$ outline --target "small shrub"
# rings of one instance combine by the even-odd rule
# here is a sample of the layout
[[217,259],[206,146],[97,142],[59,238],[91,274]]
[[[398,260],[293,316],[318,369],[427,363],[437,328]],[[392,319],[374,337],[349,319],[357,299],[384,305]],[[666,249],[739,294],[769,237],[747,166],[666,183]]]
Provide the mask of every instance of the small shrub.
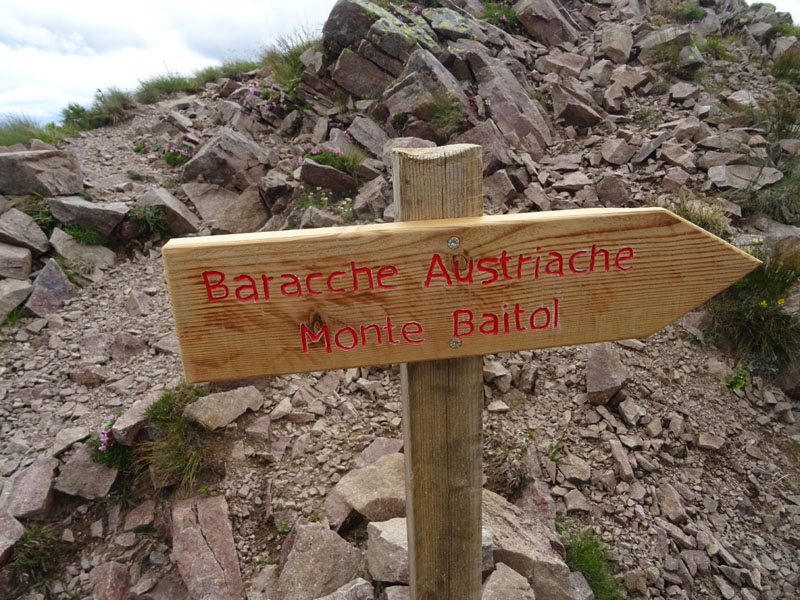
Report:
[[128,213],[128,217],[139,225],[140,232],[147,234],[158,234],[163,238],[167,238],[171,236],[171,231],[164,212],[160,207],[149,205],[142,205],[133,207]]
[[800,313],[789,313],[784,310],[784,301],[797,287],[800,282],[800,252],[788,253],[756,247],[749,249],[752,254],[763,261],[761,265],[710,301],[708,311],[712,318],[707,331],[707,338],[720,344],[733,353],[751,373],[774,374],[794,360],[800,350]]
[[175,144],[169,143],[162,156],[167,164],[174,167],[185,164],[194,157],[201,147],[191,148],[182,143]]
[[422,115],[424,120],[431,124],[436,131],[438,135],[446,140],[449,140],[459,134],[463,128],[464,117],[461,108],[453,98],[446,94],[439,94],[434,96],[433,101],[423,108]]
[[104,236],[87,225],[76,223],[66,227],[66,232],[79,243],[87,245],[101,245],[105,244],[106,240]]
[[714,36],[710,36],[700,43],[700,50],[708,53],[713,58],[716,60],[735,61],[735,57],[729,52],[720,38]]
[[655,82],[652,89],[655,94],[662,95],[667,94],[671,86],[669,82],[664,79],[660,79],[656,82]]
[[491,24],[499,27],[508,32],[512,31],[516,27],[518,23],[516,15],[511,5],[497,2],[484,2],[485,12],[481,18]]
[[800,38],[800,26],[784,23],[777,24],[773,24],[771,30],[767,33],[766,38],[767,42],[768,42],[777,37],[783,37],[792,36],[796,38]]
[[651,108],[644,108],[637,111],[634,115],[634,120],[645,123],[652,127],[660,124],[663,120],[663,115],[661,111]]
[[353,207],[353,199],[348,197],[349,198],[345,198],[341,207],[337,208],[336,212],[341,218],[344,223],[351,223],[356,220],[356,214]]
[[157,102],[164,97],[177,92],[187,91],[191,91],[192,87],[189,80],[184,76],[172,72],[168,72],[162,75],[158,75],[148,79],[139,81],[139,86],[134,95],[135,100],[142,104],[152,104]]
[[131,180],[136,181],[141,181],[143,177],[142,176],[141,174],[136,171],[132,170],[127,171],[127,175]]
[[685,23],[701,21],[706,17],[707,11],[699,6],[696,2],[687,1],[683,1],[676,6],[672,11],[672,15],[675,20],[681,23]]
[[213,467],[215,458],[215,445],[210,442],[209,433],[187,422],[183,416],[184,409],[204,394],[203,390],[182,385],[165,392],[160,398],[146,409],[145,414],[148,426],[152,432],[154,439],[140,445],[137,449],[136,465],[150,470],[152,476],[157,480],[167,483],[176,482],[182,490],[191,488],[200,472]]
[[800,56],[794,53],[786,52],[774,61],[770,70],[771,74],[778,79],[784,80],[794,84],[800,83]]
[[408,121],[409,117],[408,113],[402,112],[394,114],[391,120],[392,126],[397,132],[402,133]]
[[105,91],[97,90],[95,94],[95,98],[91,110],[94,127],[106,126],[115,124],[124,118],[128,110],[134,107],[134,103],[131,97],[128,93],[112,87]]
[[566,530],[565,536],[569,544],[566,554],[566,561],[571,571],[577,571],[583,574],[587,582],[594,593],[596,600],[621,600],[624,587],[620,581],[615,578],[611,569],[608,551],[596,536],[590,531],[574,533]]
[[16,577],[21,585],[26,585],[40,592],[49,593],[50,587],[46,578],[55,560],[56,551],[53,532],[46,526],[34,524],[26,529],[22,536],[13,547],[13,557],[10,563],[10,570]]
[[91,447],[91,458],[96,462],[105,466],[123,471],[127,471],[132,462],[133,456],[133,449],[128,446],[117,444],[111,431],[114,424],[121,413],[109,415],[109,420],[101,429],[99,435],[91,437],[87,442],[87,446]]
[[747,370],[743,368],[741,361],[738,362],[733,372],[731,372],[728,378],[721,383],[736,394],[738,394],[744,389],[747,384],[748,378],[748,374]]
[[770,139],[776,140],[797,138],[800,134],[800,94],[786,84],[779,84],[775,90],[776,100],[766,107],[763,117],[770,122]]
[[347,150],[343,152],[333,148],[328,149],[324,148],[307,153],[303,159],[311,158],[317,163],[333,167],[350,175],[357,180],[357,173],[360,166],[364,159],[364,155],[355,148]]
[[718,206],[711,205],[700,201],[689,202],[682,198],[676,210],[676,214],[685,219],[719,237],[727,237],[729,232],[730,220]]

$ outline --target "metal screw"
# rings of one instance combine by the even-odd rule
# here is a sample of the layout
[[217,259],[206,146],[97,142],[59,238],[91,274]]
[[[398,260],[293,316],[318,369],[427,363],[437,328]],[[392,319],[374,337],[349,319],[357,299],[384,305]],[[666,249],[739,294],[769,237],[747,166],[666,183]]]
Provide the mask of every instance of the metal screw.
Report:
[[458,237],[452,236],[447,242],[448,247],[453,250],[457,249],[460,245],[460,241]]
[[454,338],[449,341],[449,346],[453,349],[457,349],[461,347],[462,343],[461,339],[457,337]]

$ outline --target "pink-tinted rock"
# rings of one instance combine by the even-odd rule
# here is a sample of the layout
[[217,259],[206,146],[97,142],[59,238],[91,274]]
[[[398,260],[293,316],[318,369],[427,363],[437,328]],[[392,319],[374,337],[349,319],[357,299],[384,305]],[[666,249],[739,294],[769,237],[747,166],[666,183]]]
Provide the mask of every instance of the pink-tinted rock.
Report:
[[66,225],[77,224],[87,225],[104,236],[109,236],[119,223],[123,220],[129,209],[125,203],[120,202],[106,203],[89,201],[79,197],[67,197],[63,198],[52,198],[47,200],[48,207],[57,220]]
[[222,495],[206,498],[195,498],[179,501],[173,506],[173,558],[192,598],[213,598],[221,600],[239,600],[243,591],[243,586],[226,501]]
[[26,280],[31,272],[32,254],[30,249],[4,243],[0,242],[0,277],[4,277],[22,280]]
[[85,445],[81,445],[64,466],[61,467],[60,473],[54,485],[55,489],[64,493],[90,499],[103,497],[108,494],[116,478],[117,470],[107,467],[96,462],[91,457],[91,449]]
[[325,505],[327,513],[330,496],[338,497],[336,504],[340,507],[342,502],[366,517],[371,521],[384,521],[392,518],[405,516],[405,504],[404,455],[399,453],[384,456],[374,463],[363,468],[350,471],[337,483]]
[[127,567],[120,563],[111,561],[100,565],[90,572],[90,579],[93,585],[93,600],[129,600],[131,580]]
[[138,506],[134,508],[126,515],[123,528],[123,531],[129,531],[152,524],[154,519],[155,503],[153,499],[148,499]]
[[155,391],[147,394],[142,398],[135,401],[132,406],[121,415],[115,422],[112,428],[112,435],[117,443],[125,445],[132,445],[138,433],[144,425],[145,421],[144,413],[147,408],[161,397],[161,392]]
[[31,217],[15,208],[11,208],[0,215],[0,242],[4,242],[12,245],[29,249],[36,257],[48,250],[50,245],[46,235]]
[[146,347],[144,342],[131,334],[123,332],[118,334],[115,338],[113,343],[110,348],[111,355],[114,360],[123,362],[127,362],[133,357],[143,351]]
[[22,536],[24,532],[24,527],[13,517],[3,510],[0,510],[0,564],[3,564],[10,554],[13,546]]
[[16,473],[6,483],[0,496],[0,511],[7,511],[12,517],[28,519],[44,519],[50,507],[52,496],[51,486],[55,469],[59,463],[58,459],[50,457],[41,457],[36,460],[28,467]]
[[78,194],[83,189],[83,177],[77,160],[73,154],[58,150],[40,150],[38,151],[27,151],[0,153],[0,193],[11,195],[23,195],[35,193],[45,196]]
[[372,464],[385,455],[401,452],[404,445],[403,439],[379,437],[374,440],[359,454],[354,463],[354,468],[359,469]]
[[198,231],[200,227],[200,221],[183,203],[176,198],[167,190],[163,188],[151,189],[136,201],[136,206],[152,206],[158,208],[162,213],[172,234],[178,236],[184,236]]
[[547,46],[551,46],[566,42],[573,43],[577,41],[580,33],[572,18],[556,0],[522,0],[513,6],[518,19],[530,36],[537,41]]

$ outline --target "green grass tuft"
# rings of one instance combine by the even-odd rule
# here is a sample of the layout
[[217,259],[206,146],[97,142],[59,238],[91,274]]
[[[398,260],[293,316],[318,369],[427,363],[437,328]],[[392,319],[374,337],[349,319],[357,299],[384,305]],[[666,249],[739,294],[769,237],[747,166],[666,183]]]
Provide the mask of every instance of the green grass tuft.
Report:
[[263,52],[260,62],[269,69],[275,82],[283,87],[291,97],[300,79],[305,67],[300,59],[301,54],[319,42],[319,36],[308,28],[300,28],[291,34],[278,37],[274,43]]
[[153,479],[167,483],[176,482],[182,490],[191,488],[200,472],[213,468],[215,463],[215,445],[210,438],[210,433],[186,421],[183,416],[184,408],[205,394],[202,389],[182,385],[167,391],[145,411],[148,426],[155,439],[141,444],[137,449],[136,465],[149,468]]
[[103,451],[99,449],[101,445],[100,439],[95,435],[87,440],[86,445],[91,448],[91,458],[96,462],[105,466],[122,471],[128,471],[133,463],[134,451],[132,447],[115,443]]
[[755,191],[748,192],[740,203],[749,213],[764,214],[784,224],[800,226],[800,195],[798,191],[800,187],[800,159],[786,160],[778,166],[784,175],[783,179],[774,184]]
[[49,595],[50,586],[46,578],[56,558],[56,551],[53,532],[49,527],[36,524],[32,524],[25,531],[22,536],[13,547],[13,556],[9,565],[11,571],[15,576],[21,586],[25,586]]
[[6,316],[2,324],[5,325],[13,325],[20,321],[23,317],[23,307],[20,305],[11,310]]
[[516,13],[510,4],[499,2],[484,2],[485,12],[481,18],[491,24],[499,27],[508,32],[512,31],[518,24]]
[[45,234],[49,238],[53,231],[58,225],[58,220],[52,214],[49,208],[43,199],[39,197],[32,197],[24,201],[17,206],[18,209],[32,218]]
[[104,236],[92,228],[86,225],[78,223],[66,226],[65,230],[71,237],[81,244],[90,245],[102,245],[106,243],[106,240]]
[[589,531],[585,532],[573,533],[568,531],[564,533],[569,543],[566,555],[566,561],[571,571],[577,571],[583,574],[595,596],[595,600],[621,600],[624,588],[621,582],[615,578],[611,569],[608,551],[596,536]]
[[785,300],[800,284],[800,251],[788,252],[756,247],[749,252],[761,260],[763,264],[711,300],[707,307],[712,319],[707,331],[707,338],[718,343],[730,351],[751,373],[772,375],[793,362],[800,351],[800,312],[790,313],[783,309]]
[[360,166],[364,159],[363,153],[354,148],[343,152],[330,149],[321,149],[307,153],[304,158],[311,159],[320,164],[330,166],[344,172],[357,179],[357,173]]
[[770,72],[775,78],[790,82],[795,85],[800,83],[800,56],[794,53],[786,52],[773,62]]
[[188,78],[179,74],[170,72],[164,74],[155,76],[148,79],[139,81],[139,86],[134,95],[135,100],[142,104],[152,104],[157,102],[162,98],[168,95],[179,92],[188,91],[192,89]]
[[159,206],[141,205],[132,208],[128,213],[128,218],[137,223],[140,233],[149,235],[154,234],[158,234],[163,238],[167,238],[171,237],[171,231],[164,212]]
[[685,219],[719,237],[727,237],[729,233],[730,220],[719,207],[699,201],[693,202],[689,202],[682,198],[676,210],[676,214]]
[[464,115],[462,109],[453,98],[446,94],[439,94],[434,96],[433,101],[423,108],[422,114],[423,119],[432,125],[438,135],[448,141],[462,132],[464,127]]
[[735,59],[734,55],[729,52],[725,46],[724,42],[720,38],[713,36],[709,36],[702,41],[698,45],[701,52],[706,53],[714,59],[717,60],[734,61]]
[[703,20],[706,16],[706,11],[695,2],[689,1],[683,1],[676,6],[672,11],[672,15],[675,20],[681,23],[687,23],[691,21],[698,21]]
[[61,130],[52,124],[41,126],[32,118],[22,115],[2,115],[0,118],[0,146],[11,146],[17,144],[27,145],[33,139],[38,139],[46,143],[54,144],[62,140],[69,133],[65,130]]

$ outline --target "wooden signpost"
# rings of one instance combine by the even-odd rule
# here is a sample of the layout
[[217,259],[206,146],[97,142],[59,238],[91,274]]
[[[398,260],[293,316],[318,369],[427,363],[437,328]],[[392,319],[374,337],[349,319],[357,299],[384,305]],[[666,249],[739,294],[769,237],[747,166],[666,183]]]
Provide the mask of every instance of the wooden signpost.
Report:
[[719,292],[757,266],[758,260],[663,209],[597,209],[482,217],[482,169],[479,146],[459,145],[431,149],[395,151],[393,170],[398,223],[170,240],[162,251],[187,383],[402,362],[411,589],[415,600],[476,600],[480,597],[482,354],[649,336]]

